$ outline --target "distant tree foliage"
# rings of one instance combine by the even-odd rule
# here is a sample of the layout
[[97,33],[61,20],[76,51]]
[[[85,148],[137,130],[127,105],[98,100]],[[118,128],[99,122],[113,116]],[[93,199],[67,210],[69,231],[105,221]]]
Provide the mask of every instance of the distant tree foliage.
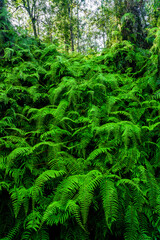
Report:
[[33,0],[29,1],[25,0],[7,0],[8,11],[12,13],[12,18],[17,27],[18,31],[22,30],[22,27],[27,30],[27,34],[32,35],[36,38],[40,38],[48,42],[54,43],[58,41],[60,45],[64,45],[64,49],[68,52],[74,51],[81,52],[93,52],[104,47],[109,46],[118,41],[127,40],[140,46],[138,47],[150,48],[150,45],[145,41],[148,33],[148,28],[157,26],[160,13],[160,4],[158,0],[113,0],[115,1],[107,0],[103,0],[99,1],[93,0],[92,3],[88,0],[63,0],[65,1],[58,0],[54,1],[50,0],[45,1]]

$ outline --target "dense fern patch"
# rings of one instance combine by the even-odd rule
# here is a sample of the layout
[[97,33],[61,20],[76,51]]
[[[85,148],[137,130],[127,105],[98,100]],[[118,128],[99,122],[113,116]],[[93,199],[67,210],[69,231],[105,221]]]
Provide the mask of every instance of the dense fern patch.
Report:
[[156,48],[157,38],[151,50],[140,49],[125,40],[100,53],[91,57],[78,54],[66,55],[54,45],[34,44],[27,42],[14,44],[12,48],[8,47],[4,48],[4,56],[0,64],[0,187],[0,238],[6,240],[17,239],[68,239],[111,239],[140,240],[159,239],[160,201],[159,168],[160,168],[159,157],[160,138],[159,127],[159,83],[157,78],[158,68],[157,52]]

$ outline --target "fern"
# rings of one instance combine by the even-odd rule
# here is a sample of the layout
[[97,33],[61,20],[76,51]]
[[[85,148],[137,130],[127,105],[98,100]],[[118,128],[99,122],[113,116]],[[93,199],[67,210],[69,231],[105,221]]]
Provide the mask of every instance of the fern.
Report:
[[19,220],[15,225],[9,232],[6,237],[0,239],[5,240],[10,240],[14,239],[16,235],[19,231],[21,227],[21,224]]
[[41,191],[41,189],[45,182],[51,179],[53,179],[61,176],[65,174],[65,172],[63,171],[49,170],[47,170],[41,174],[35,181],[34,187],[33,187],[32,191],[33,207],[34,207],[35,200],[36,200],[38,196]]
[[[160,204],[159,181],[159,148],[160,144],[159,127],[159,91],[158,87],[159,35],[157,27],[153,32],[155,38],[152,49],[142,49],[128,41],[115,42],[111,48],[107,48],[94,56],[86,56],[79,54],[65,54],[54,45],[50,45],[27,38],[22,40],[18,39],[11,45],[4,45],[4,53],[0,63],[0,70],[1,74],[0,85],[0,190],[1,205],[0,214],[0,234],[2,239],[50,239],[54,231],[54,239],[110,239],[114,238],[135,239],[159,239],[159,220]],[[122,17],[123,26],[128,21],[134,23],[130,13]]]
[[137,239],[138,235],[138,231],[139,225],[138,217],[137,213],[135,209],[132,205],[129,205],[126,211],[125,218],[126,229],[124,234],[125,240],[132,239]]
[[24,204],[24,209],[26,214],[28,213],[29,205],[29,201],[28,197],[30,197],[30,193],[29,190],[21,186],[22,187],[16,188],[18,187],[14,187],[10,192],[13,206],[15,217],[16,219],[21,208],[22,204]]
[[21,147],[14,149],[7,157],[7,166],[10,167],[13,163],[14,159],[15,159],[19,156],[25,156],[30,154],[32,150],[31,147]]
[[98,184],[99,184],[97,180],[97,174],[99,177],[99,172],[96,172],[92,171],[88,174],[87,174],[82,185],[81,184],[79,192],[78,197],[80,205],[81,213],[84,227],[86,225],[89,212],[89,208],[93,200],[94,195],[94,191]]
[[42,218],[41,214],[37,211],[33,210],[26,218],[24,223],[24,227],[27,231],[28,230],[32,229],[36,231],[40,228],[41,222],[41,218]]
[[112,223],[116,220],[118,213],[118,198],[117,191],[115,187],[113,182],[110,180],[106,178],[104,178],[100,185],[102,201],[103,201],[103,207],[105,215],[107,225],[109,229],[111,229]]
[[109,154],[109,150],[110,152],[111,148],[98,148],[100,149],[95,149],[89,156],[87,159],[87,161],[93,161],[98,155],[102,154],[106,154],[106,157],[110,156],[109,157],[109,162],[112,163],[112,159],[110,155]]
[[[64,223],[67,218],[68,220],[69,215],[69,212],[68,211],[64,211],[64,209],[62,205],[59,201],[55,201],[53,202],[49,205],[44,213],[42,220],[42,223],[46,222],[47,224],[52,226],[54,224],[58,224],[59,222]],[[64,212],[64,216],[63,214]]]

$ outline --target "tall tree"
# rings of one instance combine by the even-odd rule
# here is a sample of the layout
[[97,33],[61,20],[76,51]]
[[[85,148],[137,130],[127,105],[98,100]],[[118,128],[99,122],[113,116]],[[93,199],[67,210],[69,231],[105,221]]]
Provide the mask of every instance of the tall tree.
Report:
[[57,7],[58,9],[56,17],[56,25],[58,29],[59,34],[60,32],[61,37],[64,41],[65,46],[65,50],[68,52],[70,48],[73,52],[75,47],[74,44],[74,28],[73,30],[74,21],[73,10],[75,5],[74,4],[73,0],[57,0]]
[[27,11],[27,13],[29,18],[31,22],[31,24],[33,31],[34,37],[36,38],[38,37],[39,27],[39,21],[40,15],[43,16],[44,12],[43,8],[45,8],[45,3],[44,1],[34,0],[11,0],[13,6],[16,7],[16,10],[20,8],[25,10],[24,13],[25,15]]
[[146,15],[145,9],[145,5],[146,1],[142,0],[138,1],[139,0],[114,0],[115,9],[115,13],[117,20],[121,25],[121,31],[123,40],[129,40],[133,42],[137,42],[138,44],[143,45],[146,36],[145,33],[145,23],[146,25],[145,18],[145,13]]
[[77,50],[79,53],[80,49],[80,24],[79,15],[79,11],[80,3],[77,1],[79,0],[76,1],[77,9],[77,13],[76,11],[77,17],[76,15],[77,19]]
[[11,25],[9,21],[6,7],[4,0],[0,0],[0,55],[3,55],[3,46],[5,43],[6,45],[9,39],[10,41],[10,39],[11,33],[10,35],[8,31],[11,27]]
[[70,3],[68,0],[68,14],[70,26],[70,35],[71,43],[72,53],[74,50],[74,42],[73,27],[73,0],[70,0]]
[[37,16],[37,0],[32,0],[32,2],[28,0],[22,0],[23,6],[27,12],[30,18],[32,25],[35,38],[37,38],[37,30],[36,26]]

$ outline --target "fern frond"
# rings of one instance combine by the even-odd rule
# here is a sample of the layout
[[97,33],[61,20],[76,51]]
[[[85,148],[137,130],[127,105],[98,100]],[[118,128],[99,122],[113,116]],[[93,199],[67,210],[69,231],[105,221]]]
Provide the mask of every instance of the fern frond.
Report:
[[58,136],[65,135],[71,136],[72,135],[69,131],[62,129],[57,126],[53,126],[50,128],[52,129],[44,133],[40,136],[40,140],[42,141],[49,140],[49,138],[51,138],[50,140],[57,136],[58,134]]
[[41,222],[42,217],[39,211],[33,210],[25,219],[24,224],[24,228],[28,230],[31,230],[32,229],[36,231],[40,228]]
[[89,211],[89,208],[93,199],[94,195],[94,189],[98,186],[100,181],[100,177],[101,175],[99,171],[93,171],[95,170],[91,171],[84,177],[83,183],[80,187],[78,195],[78,199],[80,204],[80,208],[83,222],[84,227],[86,225]]
[[[9,190],[9,184],[8,183],[4,181],[0,181],[0,191],[3,189]],[[1,169],[1,168],[0,167],[0,169]]]
[[140,189],[139,185],[135,182],[133,182],[137,180],[135,178],[134,181],[129,179],[120,179],[119,181],[118,179],[117,186],[121,185],[119,184],[128,185],[130,190],[134,205],[135,209],[140,210],[141,212],[142,208],[142,207],[145,202],[145,196],[144,192]]
[[47,146],[53,147],[61,145],[63,145],[63,143],[56,143],[49,141],[44,141],[42,142],[41,142],[33,146],[32,151],[34,151],[41,146],[45,145],[44,146],[46,145]]
[[11,240],[15,239],[16,235],[19,233],[21,225],[21,222],[19,221],[18,220],[14,227],[10,230],[6,237],[0,239],[3,240]]
[[63,171],[49,170],[47,170],[41,174],[35,181],[35,188],[41,188],[44,183],[50,179],[56,178],[61,176],[65,174],[65,172]]
[[46,227],[42,227],[38,233],[37,236],[38,234],[37,239],[38,240],[50,240],[49,233],[48,234],[48,229]]
[[120,128],[120,124],[118,123],[106,123],[108,124],[104,124],[99,127],[96,127],[96,134],[106,133],[104,132],[108,133],[108,138],[109,136],[112,131],[114,135],[117,135],[119,132]]
[[113,111],[115,112],[110,112],[111,115],[121,115],[128,118],[130,120],[134,123],[135,123],[135,122],[131,114],[125,111]]
[[152,240],[152,237],[149,236],[144,233],[138,235],[138,240]]
[[46,116],[48,115],[52,116],[52,120],[55,116],[55,108],[52,104],[52,106],[47,106],[40,109],[32,108],[29,109],[28,114],[29,115],[31,114],[32,116],[30,117],[30,121],[32,120],[36,120],[37,122],[37,129],[43,128],[42,127],[43,123]]
[[136,240],[138,236],[139,224],[137,212],[135,208],[133,207],[135,206],[129,205],[126,211],[125,218],[125,226],[126,226],[124,235],[125,239],[126,240]]
[[[9,135],[9,136],[2,137],[1,139],[5,139],[9,142],[16,144],[17,147],[29,147],[30,146],[26,141],[24,138],[25,137],[21,137],[13,135]],[[23,133],[20,131],[19,131],[19,132]]]
[[9,100],[10,100],[5,92],[0,92],[0,102],[5,104],[6,106],[8,104]]
[[84,231],[86,231],[82,223],[81,222],[80,215],[80,211],[79,207],[74,200],[70,200],[67,202],[66,209],[67,210],[72,214],[73,214],[73,215],[75,218],[77,222],[81,227]]
[[130,138],[132,141],[132,143],[134,147],[137,142],[137,140],[141,142],[141,131],[140,127],[134,124],[131,124],[131,122],[127,122],[126,121],[118,123],[121,125],[121,128],[123,132],[122,137],[124,143],[127,148],[130,142]]
[[69,199],[73,199],[73,198],[79,189],[82,183],[82,181],[83,177],[79,175],[73,175],[75,176],[71,176],[66,179],[63,180],[59,185],[55,194],[54,200],[56,201],[61,200],[62,202],[62,203],[66,204],[66,203]]
[[15,159],[20,156],[24,156],[28,155],[32,152],[32,148],[30,147],[21,147],[14,149],[7,157],[7,163],[8,167],[13,163],[14,159]]
[[148,221],[147,217],[144,213],[140,212],[142,213],[138,213],[139,226],[140,230],[139,233],[140,231],[138,238],[139,240],[142,239],[151,240],[152,238],[148,236],[150,235],[148,229],[149,231],[148,226]]
[[118,196],[116,188],[114,184],[114,182],[109,179],[105,178],[104,177],[100,184],[101,195],[103,204],[103,207],[105,215],[107,225],[110,230],[111,228],[112,223],[116,220],[116,219],[118,215]]
[[58,106],[56,110],[55,111],[55,117],[57,121],[61,121],[61,119],[62,119],[67,108],[69,103],[65,100],[61,100],[61,101]]
[[64,208],[61,203],[60,201],[53,201],[47,208],[44,213],[43,217],[42,218],[42,225],[45,221],[47,223],[45,224],[52,226],[54,224],[62,223],[62,224],[67,220],[69,216],[69,212],[68,209],[64,209]]
[[47,58],[45,57],[48,57],[50,55],[54,56],[57,52],[56,48],[58,48],[53,44],[51,45],[50,45],[44,48],[41,52],[41,58],[39,58],[43,61],[45,61],[43,60]]
[[[28,198],[30,194],[29,195],[29,190],[22,186],[18,188],[16,187],[15,187],[12,189],[10,191],[13,207],[15,216],[16,219],[18,215],[18,214],[23,203],[24,203],[25,211],[26,214],[28,212],[29,202]],[[27,204],[26,202],[27,200]]]
[[[95,149],[95,150],[91,152],[86,161],[91,161],[95,159],[95,157],[96,159],[98,155],[102,154],[106,154],[106,158],[108,156],[109,152],[111,149],[112,148],[97,148],[99,149]],[[111,157],[109,157],[109,160],[111,164],[112,162]]]
[[14,51],[14,49],[10,48],[5,48],[4,51],[4,56],[3,56],[7,62],[8,59],[10,62],[12,55],[13,57]]
[[23,138],[25,134],[25,131],[19,128],[13,128],[15,127],[11,128],[8,128],[9,130],[14,131],[21,135]]
[[42,191],[42,187],[45,183],[46,182],[51,179],[57,178],[64,175],[65,173],[64,171],[48,170],[47,170],[41,174],[35,181],[35,183],[32,190],[33,208],[34,207],[35,199],[36,201],[38,194],[39,196],[40,191]]

